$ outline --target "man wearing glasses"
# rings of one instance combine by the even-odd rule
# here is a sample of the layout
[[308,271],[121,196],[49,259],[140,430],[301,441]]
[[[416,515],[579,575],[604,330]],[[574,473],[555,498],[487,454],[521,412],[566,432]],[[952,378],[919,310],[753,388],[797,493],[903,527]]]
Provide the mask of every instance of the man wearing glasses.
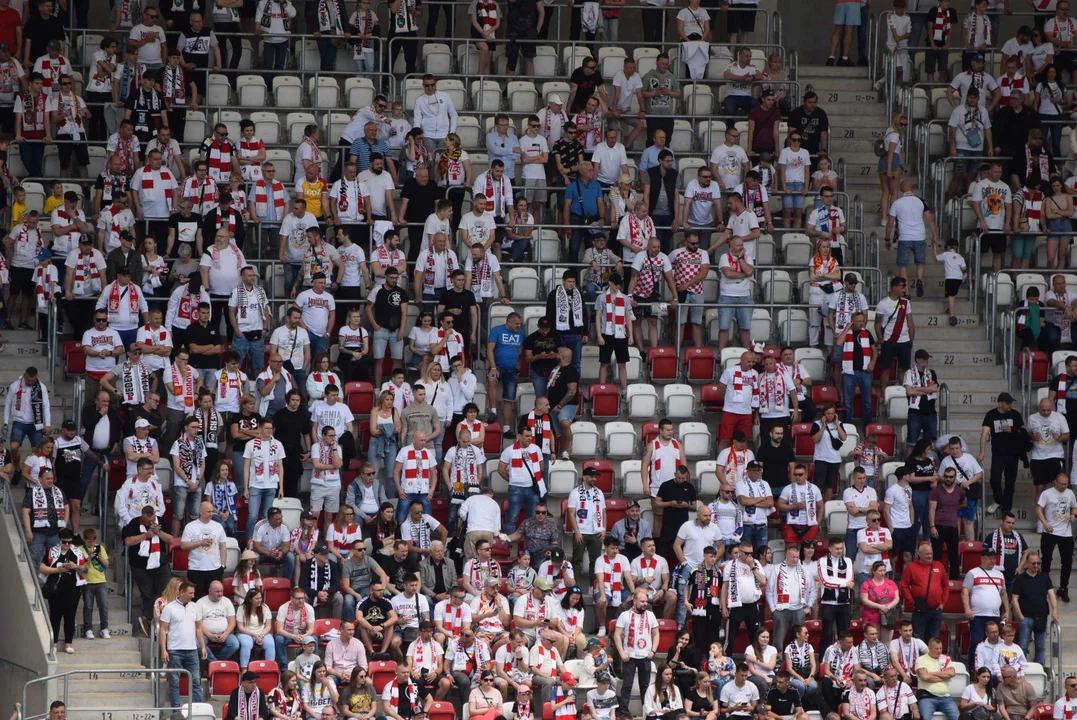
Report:
[[[1042,558],[1038,551],[1031,551],[1026,555],[1025,570],[1014,580],[1011,597],[1011,609],[1013,620],[1018,625],[1018,645],[1023,649],[1027,648],[1030,640],[1034,637],[1035,641],[1034,662],[1042,663],[1045,656],[1045,643],[1048,618],[1058,622],[1057,600],[1052,581],[1048,573],[1041,571]],[[1077,686],[1074,678],[1068,678],[1066,684],[1067,695],[1077,698]]]
[[457,112],[451,97],[444,92],[437,90],[436,78],[431,74],[426,74],[423,78],[423,88],[424,94],[416,99],[414,107],[414,126],[423,130],[423,143],[432,158],[438,148],[442,146],[446,135],[457,132]]
[[710,168],[713,176],[719,180],[724,190],[730,190],[741,184],[743,180],[745,169],[750,167],[746,152],[738,145],[739,133],[735,128],[731,127],[726,130],[723,143],[713,150],[710,157]]
[[[823,204],[812,211],[808,218],[805,233],[811,238],[816,238],[820,241],[829,240],[831,248],[831,255],[837,261],[839,265],[843,264],[843,255],[839,240],[846,227],[846,221],[843,211],[833,203],[833,189],[827,185],[820,189],[819,197]],[[921,252],[920,260],[924,258]]]
[[[151,6],[143,10],[141,23],[131,28],[127,42],[127,47],[138,47],[138,60],[149,71],[160,69],[163,65],[166,55],[166,38],[164,29],[154,24],[158,17],[158,11]],[[148,71],[146,74],[152,76]]]
[[[87,145],[87,135],[85,122],[91,114],[84,100],[73,91],[73,78],[69,75],[62,75],[58,89],[50,93],[45,109],[51,113],[51,123],[56,129],[56,139],[60,141],[58,148],[62,177],[73,177],[86,178],[89,161]],[[49,45],[51,55],[53,43],[59,51],[59,43],[53,40]],[[76,162],[72,168],[72,156]]]
[[586,57],[579,68],[575,69],[570,77],[569,110],[570,114],[578,113],[584,110],[588,99],[597,92],[604,105],[608,105],[608,99],[602,76],[598,69],[597,60],[593,57]]
[[721,188],[713,181],[714,173],[710,168],[702,167],[697,170],[697,178],[689,182],[684,192],[682,216],[687,226],[695,229],[699,242],[705,246],[709,246],[709,240],[714,228],[722,224],[723,216],[721,205]]
[[[94,327],[85,331],[82,337],[82,347],[86,357],[87,385],[87,398],[95,397],[101,380],[104,376],[115,368],[117,357],[123,353],[124,345],[118,332],[109,327],[107,311],[103,308],[94,312],[93,321]],[[102,298],[107,297],[102,293]]]

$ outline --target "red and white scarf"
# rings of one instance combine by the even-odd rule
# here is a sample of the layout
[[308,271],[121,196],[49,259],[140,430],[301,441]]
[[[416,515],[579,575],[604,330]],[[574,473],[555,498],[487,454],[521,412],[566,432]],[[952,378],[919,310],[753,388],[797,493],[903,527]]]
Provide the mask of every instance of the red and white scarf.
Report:
[[646,609],[642,612],[633,611],[628,622],[628,627],[627,638],[625,648],[629,653],[631,648],[646,649],[650,647],[651,641],[652,631],[650,619],[651,615],[650,611]]
[[[495,578],[500,580],[501,576],[500,565],[492,559],[485,562],[480,561],[474,557],[469,563],[468,575],[473,587],[477,589],[485,589],[485,583],[488,578]],[[485,593],[480,597],[485,598]],[[484,612],[480,608],[480,612]]]
[[940,46],[944,44],[948,39],[952,29],[951,24],[950,11],[945,11],[938,8],[933,9],[932,37],[935,43]]
[[216,182],[211,178],[200,179],[192,175],[185,182],[181,198],[192,200],[194,213],[204,214],[210,211],[218,203],[219,193]]
[[[622,598],[624,567],[619,559],[611,559],[604,553],[596,563],[595,574],[602,573],[603,579],[602,588],[595,588],[612,597],[613,606],[621,605]],[[581,492],[581,507],[583,503],[583,496]]]
[[772,373],[764,373],[759,380],[759,406],[761,411],[779,411],[788,409],[788,398],[789,390],[786,386],[785,373],[776,371]]
[[320,166],[321,161],[320,158],[320,150],[316,142],[315,142],[309,137],[305,137],[303,141],[305,143],[311,148],[311,164],[318,165]]
[[[138,555],[147,558],[146,567],[147,570],[156,569],[160,567],[160,562],[161,544],[159,536],[153,534],[150,538],[140,542]],[[144,525],[140,523],[139,530],[141,534],[147,533],[149,529]]]
[[527,451],[531,474],[539,488],[539,496],[542,497],[546,495],[546,485],[542,477],[542,457],[537,445],[533,443],[525,450],[516,442],[510,448],[512,452],[510,465],[512,470],[516,471],[525,469],[523,455]]
[[405,492],[410,493],[429,492],[430,470],[429,465],[432,459],[432,452],[424,448],[417,452],[413,444],[409,449],[405,459],[402,485]]
[[254,197],[256,213],[259,218],[269,217],[267,213],[269,197],[271,193],[275,218],[282,218],[285,211],[285,189],[282,183],[276,180],[271,182],[271,187],[267,190],[266,182],[263,178],[255,183]]
[[[1028,230],[1031,232],[1039,232],[1041,229],[1042,207],[1044,195],[1040,190],[1030,190],[1025,187],[1022,191],[1024,212],[1028,223]],[[1041,155],[1041,159],[1046,158],[1046,153]]]
[[1024,150],[1026,165],[1026,175],[1031,175],[1034,169],[1039,170],[1040,176],[1045,178],[1050,176],[1050,160],[1047,150],[1041,146],[1040,152],[1038,156],[1033,156],[1031,152],[1030,146],[1026,143]]
[[[227,211],[228,215],[227,219],[229,236],[234,238],[237,221],[240,215],[235,211],[234,207],[230,207]],[[217,207],[215,215],[215,222],[214,233],[222,227],[224,223],[223,212],[221,207]],[[215,245],[210,248],[211,254],[215,263],[219,264],[220,251]],[[239,249],[233,244],[229,246],[235,250],[238,260],[240,257]]]
[[[390,697],[389,704],[395,714],[399,707],[399,693],[400,689],[398,680],[394,679],[390,684]],[[417,686],[409,679],[405,687],[405,694],[409,701],[413,710],[415,709],[418,698],[418,693]]]
[[[732,399],[736,402],[743,402],[745,399],[745,375],[743,369],[738,365],[734,370],[732,380]],[[751,392],[752,396],[752,403],[753,407],[758,407],[759,401],[759,390],[758,383],[750,380],[748,388]],[[752,380],[758,380],[755,376]]]
[[866,329],[862,329],[856,334],[855,341],[857,348],[854,350],[854,331],[850,329],[845,335],[842,347],[842,358],[841,365],[843,374],[850,374],[854,373],[853,366],[854,352],[858,349],[863,359],[861,369],[866,369],[870,362],[871,354],[871,342],[870,335]]
[[544,455],[549,455],[552,449],[552,428],[550,416],[545,414],[537,418],[533,409],[527,416],[527,427],[532,430],[533,437],[540,438],[538,443]]
[[802,566],[798,563],[796,566],[790,567],[783,561],[778,567],[776,574],[776,602],[778,605],[789,604],[791,600],[789,591],[790,589],[788,575],[795,573],[800,590],[800,594],[799,598],[802,605],[806,605],[808,598],[807,576]]
[[164,69],[163,80],[163,90],[165,99],[169,107],[176,106],[182,107],[187,105],[187,82],[186,69],[182,66],[173,67],[167,65]]
[[36,303],[38,310],[46,312],[50,301],[54,296],[56,288],[56,283],[53,279],[55,271],[49,272],[53,270],[53,266],[50,265],[48,269],[44,266],[39,266],[35,269],[33,278],[35,285]]
[[190,366],[185,367],[184,378],[180,378],[177,366],[174,363],[171,367],[171,374],[174,394],[178,397],[182,396],[185,407],[189,409],[193,408],[194,402],[194,390],[193,371]]
[[122,171],[128,177],[132,176],[135,171],[135,164],[137,159],[134,147],[134,143],[136,139],[133,135],[129,138],[124,138],[117,133],[117,139],[116,148],[114,154],[120,157],[122,164]]
[[[230,241],[228,246],[224,249],[234,253],[236,258],[236,263],[241,266],[243,263],[243,257],[241,252],[234,242]],[[223,251],[214,244],[209,249],[213,264],[219,267],[221,259],[221,252]],[[235,222],[235,213],[230,211],[230,217],[229,221],[230,229],[230,233],[234,232]],[[218,214],[217,228],[220,229],[220,218]]]
[[448,603],[444,611],[444,619],[443,623],[446,630],[450,636],[455,637],[459,636],[463,628],[463,615],[464,605],[457,607],[452,606],[451,601],[447,601]]
[[218,383],[219,393],[218,397],[219,401],[225,401],[231,391],[235,391],[238,398],[241,388],[241,379],[239,370],[235,374],[229,373],[227,369],[222,369],[220,375]]
[[[112,283],[109,292],[107,303],[107,310],[110,315],[116,314],[120,311],[121,295],[120,283],[117,281]],[[139,292],[137,288],[133,283],[129,283],[126,287],[128,298],[129,311],[133,314],[137,314],[139,307]]]
[[35,95],[28,91],[22,95],[23,110],[23,134],[28,139],[40,139],[44,137],[45,125],[46,92],[42,92]]
[[228,179],[230,175],[232,162],[232,156],[234,152],[234,147],[230,141],[219,142],[215,139],[207,146],[207,160],[209,172],[209,176],[217,180],[223,181]]
[[[816,498],[814,489],[809,485],[804,485],[804,502],[806,506],[805,512],[807,520],[806,525],[813,526],[818,524],[817,511],[817,503],[820,498]],[[789,502],[793,504],[800,502],[798,495],[798,485],[795,483],[790,486],[790,498]],[[798,524],[792,523],[790,519],[790,524]],[[795,512],[799,513],[799,511],[790,511]]]
[[608,289],[604,296],[605,324],[603,328],[604,334],[608,334],[614,337],[621,337],[625,334],[627,313],[627,299],[622,293],[618,292],[615,297]]
[[628,238],[631,251],[635,253],[643,252],[646,248],[650,238],[655,236],[655,229],[653,221],[649,216],[642,221],[633,213],[628,216]]
[[292,602],[288,602],[287,607],[284,625],[285,631],[299,634],[307,629],[309,620],[306,601],[301,606],[297,611]]
[[[413,662],[413,666],[418,669],[424,669],[424,649],[426,644],[421,639],[417,639],[414,644],[414,649],[412,654]],[[430,641],[430,654],[431,658],[435,663],[425,669],[435,669],[437,660],[439,654],[433,641]]]

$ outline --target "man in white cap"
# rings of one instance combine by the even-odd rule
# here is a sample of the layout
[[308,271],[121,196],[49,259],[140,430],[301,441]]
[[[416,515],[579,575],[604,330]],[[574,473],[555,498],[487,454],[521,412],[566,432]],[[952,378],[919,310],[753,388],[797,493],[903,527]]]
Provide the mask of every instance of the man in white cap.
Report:
[[549,95],[547,107],[539,111],[537,115],[539,122],[539,132],[546,140],[548,145],[551,149],[554,144],[562,138],[564,124],[569,121],[563,110],[563,99],[558,93]]

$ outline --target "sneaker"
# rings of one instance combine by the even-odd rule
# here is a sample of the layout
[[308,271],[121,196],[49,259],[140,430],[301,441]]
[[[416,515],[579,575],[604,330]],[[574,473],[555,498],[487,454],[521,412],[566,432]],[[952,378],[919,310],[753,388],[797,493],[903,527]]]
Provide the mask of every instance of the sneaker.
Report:
[[1058,598],[1064,602],[1069,603],[1070,599],[1068,595],[1068,588],[1063,587],[1059,589],[1058,594]]
[[506,431],[503,430],[503,437],[506,439],[512,440],[516,438],[516,434],[511,428]]
[[[84,638],[89,640],[96,639],[92,630],[86,630],[84,634]],[[104,632],[103,631],[102,636],[104,636]]]
[[596,633],[597,637],[605,637],[607,633],[606,628],[604,627],[600,627]]
[[490,410],[487,414],[487,422],[492,423],[496,422],[497,416],[496,410]]
[[838,62],[838,66],[843,67],[851,67],[852,63],[850,59],[846,57],[842,57]]
[[835,64],[835,59],[832,55],[826,60],[825,65],[828,66],[834,66]]
[[958,323],[958,321],[956,317],[951,315],[949,318],[949,324],[952,326],[956,327]]
[[924,285],[922,280],[918,279],[916,282],[916,293],[917,297],[923,297],[924,293]]
[[68,654],[74,654],[75,652],[74,648],[71,646],[67,646],[65,649],[65,653]]
[[48,344],[48,340],[44,338],[39,337],[36,341],[37,344],[47,345]]
[[28,323],[24,322],[19,324],[18,329],[21,330],[31,330],[33,329]]
[[0,329],[9,331],[13,331],[15,329],[10,321],[5,321],[1,326],[0,324]]
[[138,625],[142,633],[145,637],[149,637],[149,627],[146,618],[140,616],[138,619]]
[[996,513],[1000,507],[998,503],[993,502],[989,505],[987,509],[987,513],[992,515]]
[[106,628],[107,629],[102,629],[100,632],[100,637],[103,639],[111,639],[111,635],[109,630]]
[[569,461],[572,459],[567,451],[563,451],[560,455],[561,460]]

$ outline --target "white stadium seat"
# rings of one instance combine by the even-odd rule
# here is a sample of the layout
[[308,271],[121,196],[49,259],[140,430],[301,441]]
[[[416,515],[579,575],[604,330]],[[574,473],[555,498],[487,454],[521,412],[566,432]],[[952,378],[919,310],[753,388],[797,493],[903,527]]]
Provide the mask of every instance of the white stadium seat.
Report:
[[571,455],[577,457],[598,457],[600,433],[594,422],[578,421],[571,424],[572,442]]
[[318,76],[319,77],[311,77],[308,82],[308,90],[312,106],[319,108],[335,108],[339,106],[340,96],[340,89],[338,84],[336,78],[332,77]]
[[643,497],[642,473],[640,460],[626,460],[621,463],[620,471],[621,479],[622,495],[625,497]]
[[720,485],[716,471],[716,461],[712,460],[699,461],[695,465],[695,474],[699,483],[699,495],[705,498],[713,497],[717,496]]
[[372,81],[368,78],[354,77],[350,77],[345,80],[344,90],[347,100],[347,108],[357,110],[372,104],[376,91]]
[[658,415],[659,405],[658,393],[653,385],[646,383],[638,383],[627,386],[626,397],[628,408],[628,417],[632,420],[652,420]]
[[685,452],[686,458],[692,459],[712,457],[711,441],[713,436],[712,432],[705,423],[697,422],[682,422],[677,429],[677,435]]
[[824,511],[824,515],[828,533],[832,536],[843,536],[847,528],[848,516],[848,511],[843,501],[839,500],[831,500],[825,504]]
[[265,79],[259,75],[239,75],[236,80],[236,84],[239,104],[246,107],[257,108],[267,108],[268,91]]
[[611,459],[616,458],[631,458],[637,453],[637,434],[634,426],[627,422],[606,422],[603,429],[606,451],[606,457]]
[[278,108],[297,108],[303,106],[303,90],[301,80],[297,77],[289,75],[279,75],[273,78],[272,86],[275,104]]
[[577,472],[573,461],[555,460],[549,464],[549,486],[548,491],[550,495],[559,496],[567,496],[576,485],[577,479]]
[[695,416],[696,400],[693,388],[689,385],[683,384],[668,384],[663,387],[663,401],[665,409],[665,417],[674,420],[691,419]]

